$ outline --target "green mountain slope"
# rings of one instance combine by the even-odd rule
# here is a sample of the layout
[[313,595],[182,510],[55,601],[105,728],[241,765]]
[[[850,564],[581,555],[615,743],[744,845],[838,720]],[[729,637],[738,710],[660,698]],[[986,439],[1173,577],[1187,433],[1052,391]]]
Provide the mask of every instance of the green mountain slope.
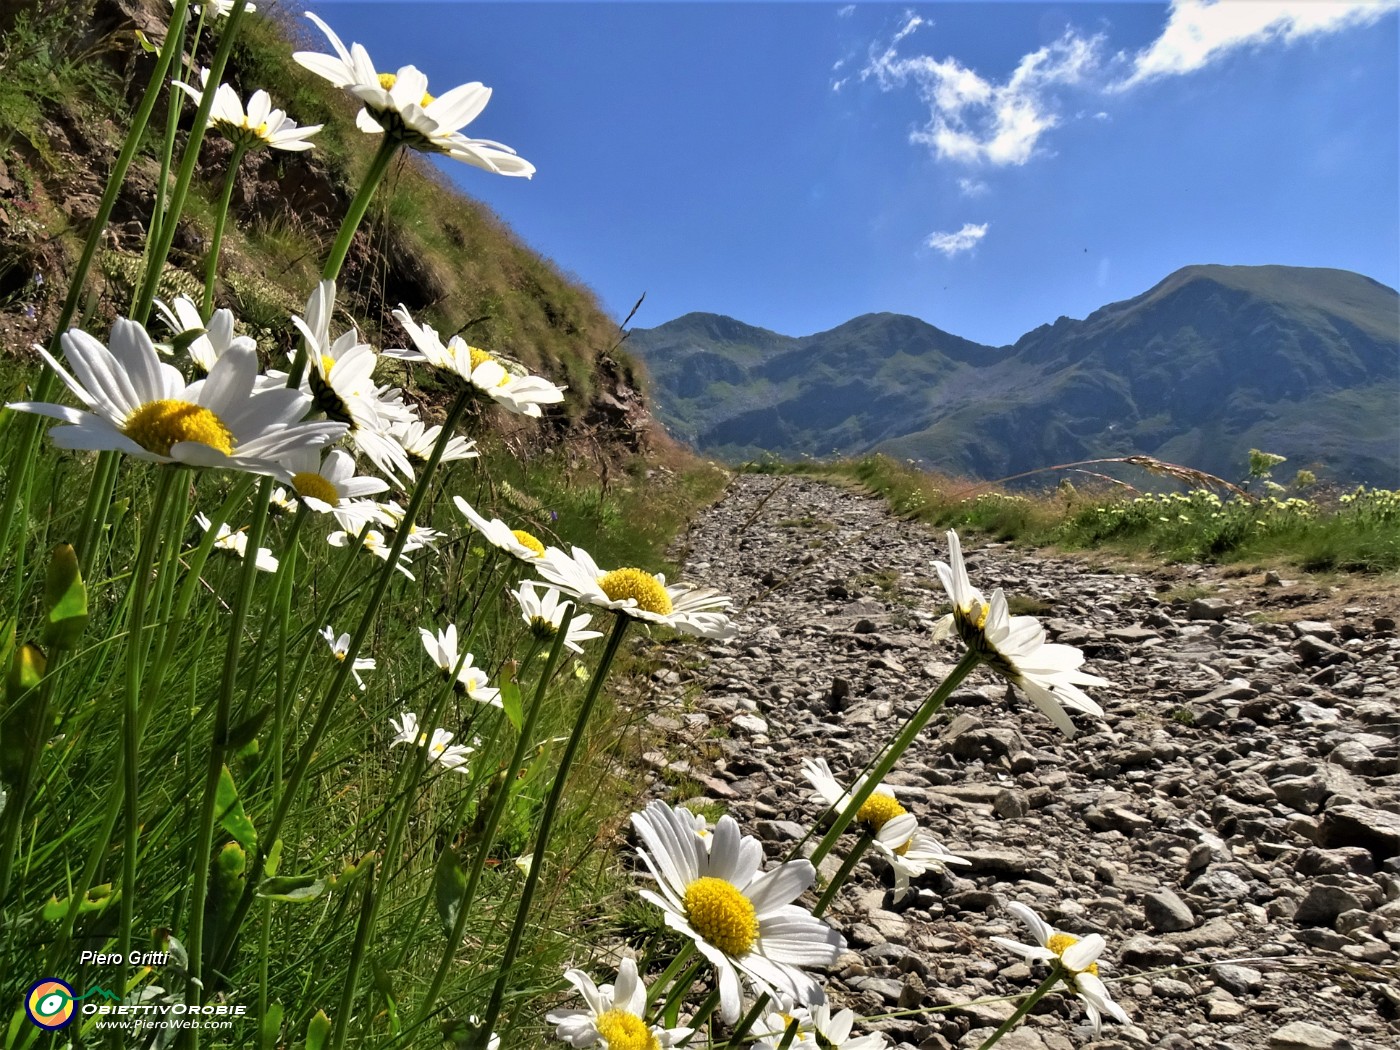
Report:
[[1250,447],[1263,447],[1338,482],[1400,483],[1400,302],[1395,291],[1360,275],[1341,270],[1207,265],[1180,269],[1140,296],[1104,307],[1082,320],[1061,318],[1000,349],[968,342],[909,316],[873,313],[812,337],[786,337],[716,315],[691,314],[658,328],[634,332],[628,344],[648,365],[660,414],[674,434],[710,454],[743,459],[768,450],[783,456],[847,454],[878,450],[953,472],[996,478],[1076,459],[1132,453],[1150,454],[1230,477],[1240,474]]

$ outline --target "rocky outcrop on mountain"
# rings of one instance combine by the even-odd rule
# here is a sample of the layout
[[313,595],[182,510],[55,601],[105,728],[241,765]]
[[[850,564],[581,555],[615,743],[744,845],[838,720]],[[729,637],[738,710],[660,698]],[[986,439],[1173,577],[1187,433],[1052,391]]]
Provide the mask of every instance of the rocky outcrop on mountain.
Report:
[[[1393,596],[1355,597],[1336,607],[1309,584],[1266,587],[1257,579],[1222,581],[1198,569],[1190,587],[965,538],[971,577],[988,592],[999,585],[1061,642],[1076,645],[1111,686],[1090,690],[1107,711],[1103,720],[1077,716],[1079,735],[1068,741],[1023,698],[985,671],[974,672],[887,779],[905,806],[969,867],[916,879],[913,893],[897,903],[883,861],[862,862],[828,914],[850,945],[830,974],[831,993],[907,1050],[975,1048],[1015,1007],[996,997],[1030,993],[1038,971],[990,941],[993,934],[1027,939],[1005,905],[1023,901],[1062,931],[1106,937],[1105,978],[1133,1024],[1108,1024],[1095,1040],[1074,997],[1052,992],[1002,1046],[1035,1050],[1083,1047],[1383,1049],[1400,1041],[1400,654]],[[775,859],[791,849],[821,812],[801,772],[801,758],[820,755],[848,783],[959,659],[958,642],[932,643],[929,629],[946,603],[930,563],[948,556],[941,536],[891,517],[882,502],[801,477],[739,476],[726,499],[694,525],[688,537],[687,574],[734,595],[739,637],[705,645],[703,667],[692,645],[655,644],[654,744],[647,755],[654,793],[722,803]],[[828,875],[855,837],[848,835],[822,868]]]

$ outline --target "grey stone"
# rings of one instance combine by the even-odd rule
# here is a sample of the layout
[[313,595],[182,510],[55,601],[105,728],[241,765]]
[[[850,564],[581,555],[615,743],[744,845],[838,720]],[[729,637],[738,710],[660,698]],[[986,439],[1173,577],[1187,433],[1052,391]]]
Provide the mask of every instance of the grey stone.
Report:
[[1143,900],[1145,916],[1150,927],[1157,932],[1174,932],[1192,929],[1196,924],[1196,919],[1189,906],[1172,890],[1163,888],[1146,895]]
[[1269,1036],[1269,1050],[1351,1050],[1352,1045],[1350,1041],[1340,1034],[1316,1024],[1304,1021],[1295,1021],[1278,1029]]
[[1210,974],[1217,985],[1236,996],[1248,995],[1262,987],[1264,983],[1263,974],[1259,970],[1238,964],[1220,963],[1211,967]]
[[1219,621],[1224,619],[1229,612],[1231,607],[1229,602],[1221,598],[1213,597],[1206,597],[1192,600],[1187,609],[1187,616],[1193,620]]
[[1341,887],[1318,883],[1314,883],[1300,902],[1294,920],[1301,926],[1332,926],[1341,913],[1362,907],[1361,902],[1353,895]]
[[1377,861],[1400,855],[1400,814],[1359,805],[1341,805],[1325,810],[1320,823],[1318,844],[1325,848],[1341,846],[1357,846],[1368,849]]

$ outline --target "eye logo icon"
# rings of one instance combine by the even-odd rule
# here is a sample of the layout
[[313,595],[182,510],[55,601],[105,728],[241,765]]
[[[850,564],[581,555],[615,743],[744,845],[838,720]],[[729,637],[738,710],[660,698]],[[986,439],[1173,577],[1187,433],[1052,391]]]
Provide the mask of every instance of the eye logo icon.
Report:
[[58,979],[46,978],[34,983],[26,993],[25,1008],[29,1019],[38,1027],[52,1031],[64,1028],[72,1021],[75,1013],[75,995],[70,985]]

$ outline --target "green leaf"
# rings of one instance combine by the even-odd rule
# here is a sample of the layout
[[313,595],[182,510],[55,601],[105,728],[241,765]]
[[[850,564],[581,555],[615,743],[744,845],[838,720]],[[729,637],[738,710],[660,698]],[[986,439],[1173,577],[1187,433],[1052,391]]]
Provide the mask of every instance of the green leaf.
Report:
[[374,852],[369,852],[353,863],[346,861],[339,874],[330,876],[328,880],[331,890],[338,892],[348,888],[363,875],[371,872],[378,855]]
[[444,848],[438,858],[434,876],[434,893],[439,915],[443,923],[444,933],[450,935],[455,926],[458,913],[464,898],[467,882],[466,872],[452,848]]
[[517,683],[503,680],[500,684],[500,697],[504,712],[517,733],[521,732],[523,718],[521,692]]
[[193,328],[176,335],[171,341],[172,352],[177,355],[182,354],[196,341],[207,334],[206,328]]
[[278,838],[273,844],[269,850],[264,866],[265,874],[270,877],[276,875],[280,864],[284,844],[282,839]]
[[329,1018],[323,1010],[318,1010],[309,1023],[305,1045],[305,1050],[323,1050],[331,1031],[331,1023]]
[[[79,905],[78,910],[79,915],[100,911],[116,900],[118,895],[114,894],[110,883],[90,888],[85,897]],[[54,922],[61,921],[67,913],[71,898],[60,900],[55,896],[41,909],[41,916],[45,921]]]
[[46,619],[43,638],[46,644],[55,647],[70,648],[76,644],[87,624],[89,616],[86,588],[82,579],[74,548],[68,544],[60,544],[53,549],[45,578],[45,597]]
[[372,974],[375,988],[385,1001],[387,1017],[391,1034],[398,1036],[401,1026],[397,1005],[397,1000],[392,984],[391,976],[381,960],[377,958],[372,960]]
[[46,666],[44,655],[35,645],[26,644],[14,652],[5,684],[4,703],[0,710],[0,780],[17,787],[24,774],[26,763],[35,758],[49,736],[50,720],[44,693],[36,688],[42,679]]
[[283,876],[264,879],[256,894],[260,897],[266,899],[297,903],[304,903],[315,899],[324,893],[327,887],[325,880],[310,876]]
[[141,48],[148,53],[153,54],[157,54],[160,50],[139,28],[135,32],[136,40]]
[[284,1012],[283,1006],[279,1001],[269,1004],[259,1024],[259,1050],[275,1050],[278,1044]]
[[216,795],[216,813],[220,826],[229,834],[247,851],[256,851],[257,841],[256,830],[245,812],[236,790],[230,769],[225,765],[222,769]]

